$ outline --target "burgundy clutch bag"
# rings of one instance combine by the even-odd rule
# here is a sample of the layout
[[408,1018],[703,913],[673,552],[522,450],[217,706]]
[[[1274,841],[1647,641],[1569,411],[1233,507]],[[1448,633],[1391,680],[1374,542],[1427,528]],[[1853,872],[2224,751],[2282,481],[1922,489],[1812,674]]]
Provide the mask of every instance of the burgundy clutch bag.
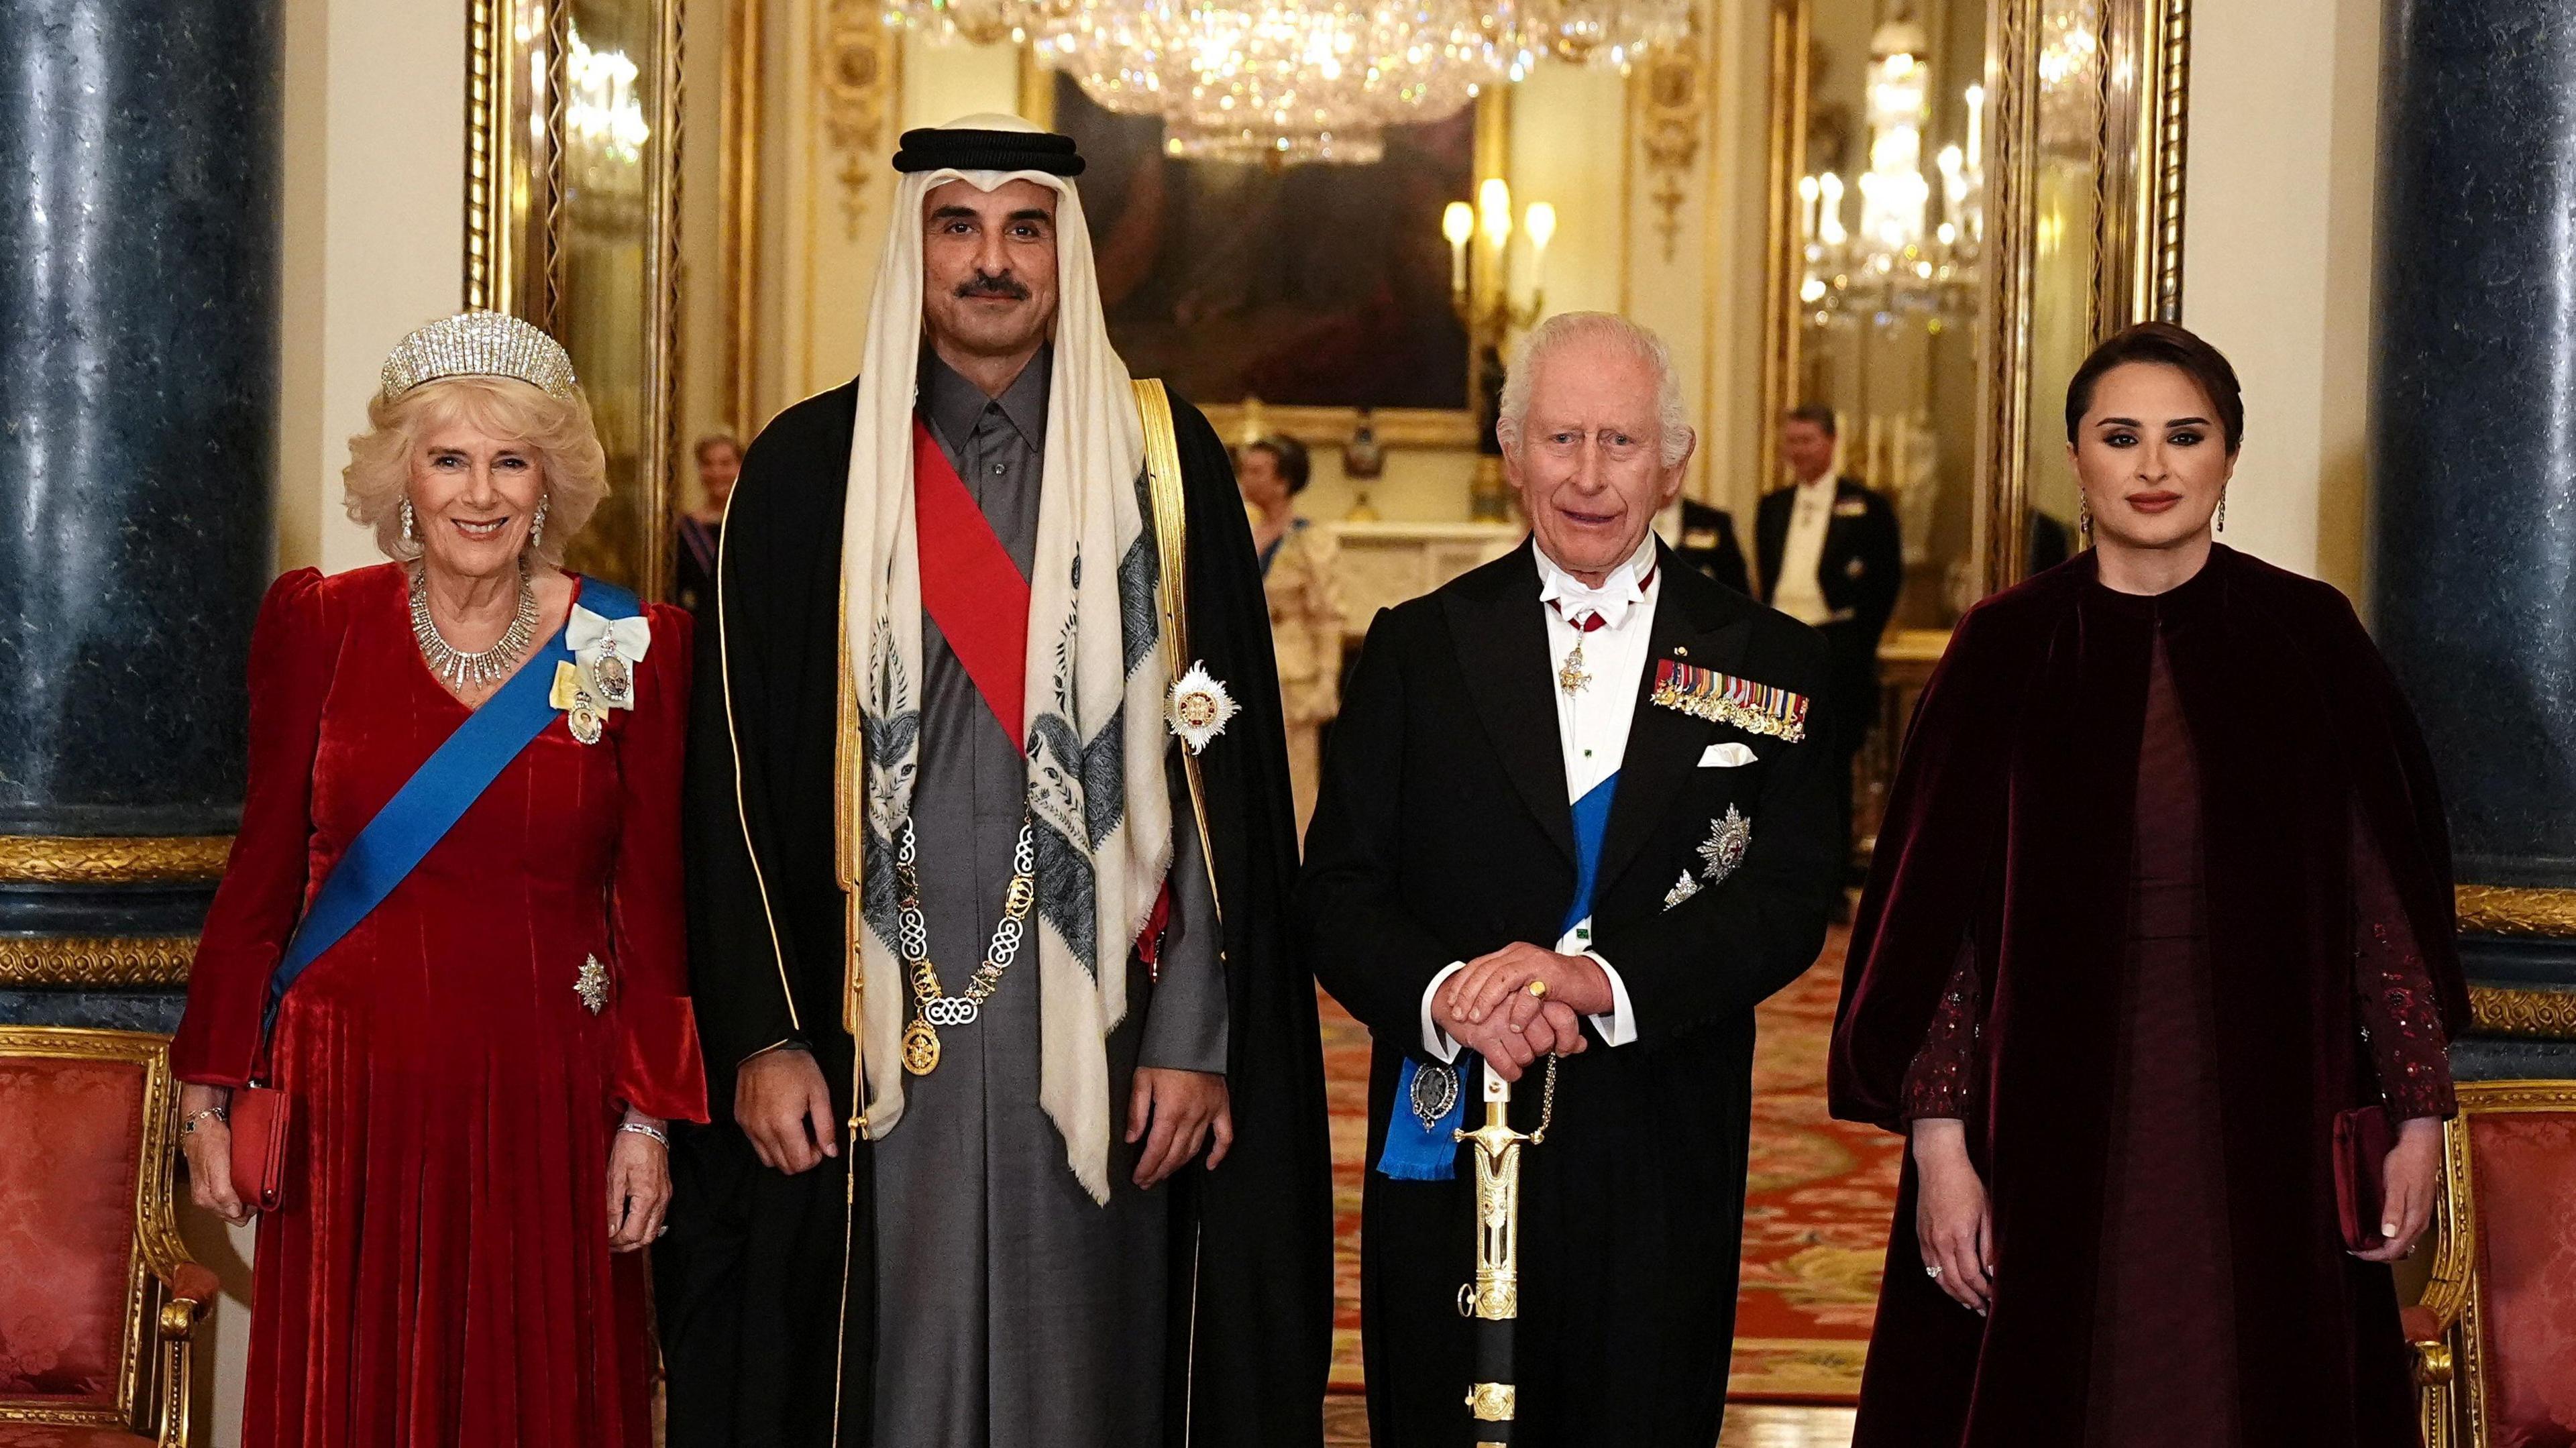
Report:
[[287,1092],[278,1088],[246,1085],[233,1091],[227,1113],[231,1144],[231,1174],[236,1194],[245,1205],[259,1211],[274,1211],[280,1206],[286,1162],[291,1102]]
[[2394,1129],[2384,1104],[2339,1112],[2335,1119],[2333,1146],[2339,1224],[2346,1249],[2353,1252],[2373,1251],[2386,1244],[2380,1233],[2385,1162],[2394,1144]]

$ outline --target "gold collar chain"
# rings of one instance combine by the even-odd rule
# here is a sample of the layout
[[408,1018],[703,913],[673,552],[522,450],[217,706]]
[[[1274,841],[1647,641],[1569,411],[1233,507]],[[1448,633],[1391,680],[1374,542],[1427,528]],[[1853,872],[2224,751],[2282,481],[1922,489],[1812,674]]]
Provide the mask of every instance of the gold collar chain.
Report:
[[922,910],[916,870],[916,837],[909,817],[904,821],[895,859],[898,914],[898,947],[911,981],[915,1009],[902,1037],[902,1060],[907,1073],[925,1077],[937,1068],[942,1050],[936,1027],[973,1025],[1021,948],[1035,895],[1033,821],[1025,816],[1014,847],[1014,873],[1007,888],[1004,910],[996,926],[983,962],[970,978],[963,995],[948,996],[927,950],[927,921]]

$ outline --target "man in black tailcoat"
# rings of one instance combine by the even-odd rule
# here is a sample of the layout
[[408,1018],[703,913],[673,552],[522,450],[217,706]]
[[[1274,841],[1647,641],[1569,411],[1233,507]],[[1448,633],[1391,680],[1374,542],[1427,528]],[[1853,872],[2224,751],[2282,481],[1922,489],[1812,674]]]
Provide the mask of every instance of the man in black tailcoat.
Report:
[[1829,655],[1815,633],[1684,566],[1651,533],[1654,514],[1677,493],[1693,445],[1664,346],[1641,326],[1596,312],[1555,316],[1532,333],[1503,393],[1499,434],[1533,537],[1508,556],[1376,617],[1349,685],[1326,765],[1296,902],[1299,941],[1320,980],[1373,1034],[1363,1268],[1365,1353],[1374,1440],[1407,1448],[1450,1448],[1473,1441],[1466,1395],[1478,1373],[1458,1293],[1474,1272],[1477,1223],[1471,1169],[1450,1135],[1478,1107],[1480,1070],[1518,1081],[1511,1116],[1527,1132],[1553,1107],[1545,1141],[1521,1153],[1515,1445],[1709,1448],[1721,1425],[1735,1298],[1756,1006],[1816,958],[1836,883],[1835,758],[1826,742]]

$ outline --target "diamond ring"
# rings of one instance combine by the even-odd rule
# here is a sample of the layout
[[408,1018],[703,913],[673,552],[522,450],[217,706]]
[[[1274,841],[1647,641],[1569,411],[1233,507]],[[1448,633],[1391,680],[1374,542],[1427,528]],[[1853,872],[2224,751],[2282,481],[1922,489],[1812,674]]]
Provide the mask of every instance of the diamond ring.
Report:
[[1934,1264],[1925,1266],[1925,1271],[1928,1277],[1936,1281],[1942,1278],[1943,1270],[1940,1265]]

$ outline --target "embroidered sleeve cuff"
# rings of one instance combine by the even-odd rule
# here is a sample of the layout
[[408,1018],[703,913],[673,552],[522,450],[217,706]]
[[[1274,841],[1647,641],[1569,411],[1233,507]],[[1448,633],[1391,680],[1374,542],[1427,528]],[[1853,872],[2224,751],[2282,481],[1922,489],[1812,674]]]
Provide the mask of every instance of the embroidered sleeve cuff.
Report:
[[1607,1045],[1614,1048],[1629,1044],[1638,1039],[1632,1003],[1621,973],[1596,951],[1585,950],[1581,953],[1598,965],[1609,981],[1613,999],[1613,1008],[1607,1015],[1595,1015],[1588,1017]]
[[1465,968],[1465,962],[1452,962],[1433,977],[1423,993],[1420,1008],[1420,1023],[1423,1048],[1431,1056],[1444,1063],[1454,1062],[1459,1050],[1459,1044],[1434,1023],[1432,1007],[1437,994],[1449,978]]

